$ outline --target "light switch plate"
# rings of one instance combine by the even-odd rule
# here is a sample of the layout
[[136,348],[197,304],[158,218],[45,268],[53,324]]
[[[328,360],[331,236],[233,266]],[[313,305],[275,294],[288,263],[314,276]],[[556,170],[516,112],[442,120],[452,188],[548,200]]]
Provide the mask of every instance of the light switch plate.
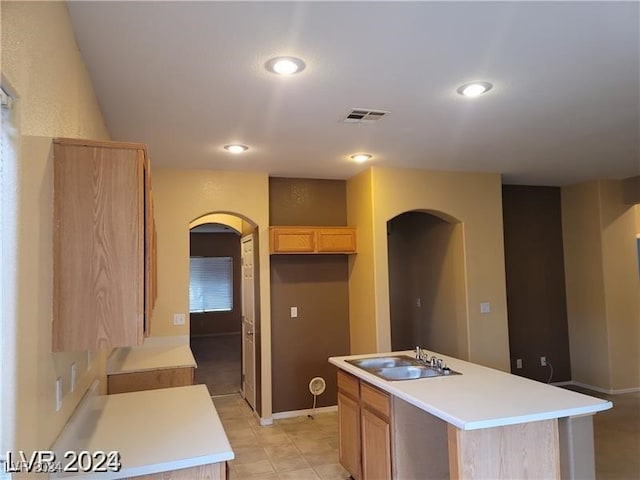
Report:
[[480,305],[480,312],[484,314],[489,313],[491,312],[490,302],[481,302]]
[[297,307],[291,307],[290,311],[291,317],[292,318],[297,318],[298,316],[298,311]]
[[91,351],[87,351],[87,371],[91,369],[93,356]]
[[75,391],[76,381],[77,370],[76,369],[76,364],[74,361],[71,365],[70,380],[70,392],[74,392]]
[[55,386],[56,404],[56,411],[60,410],[62,406],[62,379],[63,378],[59,377],[56,380]]
[[173,324],[176,325],[185,325],[186,317],[184,313],[175,313],[173,317]]

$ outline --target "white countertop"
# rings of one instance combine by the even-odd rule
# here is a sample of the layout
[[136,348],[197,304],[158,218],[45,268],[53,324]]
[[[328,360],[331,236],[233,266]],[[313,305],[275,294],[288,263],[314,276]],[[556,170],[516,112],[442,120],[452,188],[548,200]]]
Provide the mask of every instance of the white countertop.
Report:
[[393,355],[413,355],[412,351],[335,357],[328,359],[332,364],[429,413],[463,430],[471,430],[557,418],[590,414],[612,408],[612,402],[582,394],[435,353],[447,363],[450,368],[463,374],[448,376],[397,381],[388,381],[346,362],[347,358],[352,359]]
[[[119,451],[123,468],[118,472],[82,474],[82,478],[109,479],[149,474],[232,460],[234,454],[205,384],[102,396],[88,394],[53,447],[59,461],[64,451]],[[57,478],[78,477],[80,474],[60,473]]]
[[152,370],[176,368],[189,367],[196,367],[196,363],[193,355],[188,343],[170,343],[165,344],[147,343],[145,341],[145,345],[138,347],[127,347],[115,349],[109,357],[107,364],[107,375],[137,372]]

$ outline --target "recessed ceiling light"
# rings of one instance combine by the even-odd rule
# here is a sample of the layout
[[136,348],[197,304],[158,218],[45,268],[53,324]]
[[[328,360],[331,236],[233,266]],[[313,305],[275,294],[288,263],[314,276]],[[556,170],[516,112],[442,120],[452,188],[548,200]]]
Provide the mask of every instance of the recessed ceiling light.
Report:
[[369,160],[374,157],[370,154],[360,153],[359,154],[355,154],[350,156],[351,159],[358,163],[363,163]]
[[457,90],[457,92],[462,95],[468,97],[476,97],[481,95],[485,93],[490,90],[494,86],[488,82],[473,82],[460,86]]
[[231,153],[235,154],[239,154],[244,152],[248,150],[249,148],[248,146],[240,144],[229,144],[231,145],[226,145],[225,144],[224,149]]
[[266,62],[265,67],[270,72],[285,76],[301,72],[306,66],[304,62],[299,58],[287,56],[275,57]]

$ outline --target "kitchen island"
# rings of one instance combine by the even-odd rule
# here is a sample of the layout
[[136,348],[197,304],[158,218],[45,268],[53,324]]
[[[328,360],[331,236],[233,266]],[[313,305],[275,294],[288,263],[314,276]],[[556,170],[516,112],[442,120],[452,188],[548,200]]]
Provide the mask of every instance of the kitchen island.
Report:
[[[410,380],[389,381],[347,362],[359,358],[399,355],[414,355],[411,351],[329,358],[330,362],[338,367],[341,461],[355,478],[367,478],[367,469],[379,476],[386,470],[385,476],[405,480],[415,478],[594,478],[592,414],[612,407],[611,402],[570,391],[435,353],[452,369],[462,374]],[[373,460],[370,466],[365,465],[367,457]],[[380,454],[380,448],[387,448],[384,454]],[[357,457],[365,459],[358,465]]]

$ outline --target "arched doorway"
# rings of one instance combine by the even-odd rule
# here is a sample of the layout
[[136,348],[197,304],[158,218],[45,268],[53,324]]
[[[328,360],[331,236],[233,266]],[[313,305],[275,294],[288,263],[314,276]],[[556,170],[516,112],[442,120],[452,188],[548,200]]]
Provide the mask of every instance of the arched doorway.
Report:
[[252,408],[256,409],[256,395],[258,382],[256,363],[256,347],[259,340],[259,316],[256,311],[257,276],[254,272],[257,258],[257,226],[241,217],[229,214],[207,214],[190,223],[190,280],[189,284],[190,322],[190,344],[198,365],[196,372],[196,382],[206,384],[212,396],[228,395],[240,393]]
[[417,345],[444,354],[464,359],[468,359],[467,302],[465,284],[464,250],[462,224],[455,219],[439,212],[410,211],[400,214],[387,222],[391,335],[392,351],[412,349]]

